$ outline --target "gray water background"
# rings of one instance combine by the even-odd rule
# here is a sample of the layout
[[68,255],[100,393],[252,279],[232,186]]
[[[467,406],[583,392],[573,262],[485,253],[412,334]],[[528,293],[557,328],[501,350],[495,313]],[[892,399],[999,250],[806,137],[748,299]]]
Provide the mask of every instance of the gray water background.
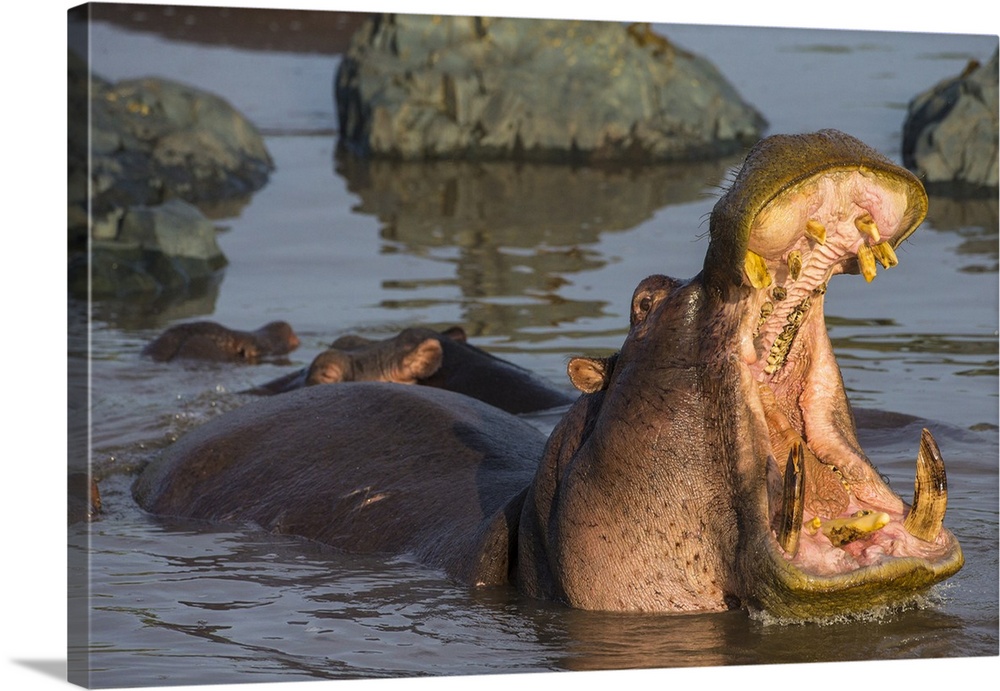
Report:
[[[337,171],[331,86],[338,56],[197,43],[100,22],[90,26],[93,71],[110,80],[152,75],[182,81],[221,94],[259,126],[278,167],[268,185],[221,223],[220,244],[231,262],[219,286],[192,300],[94,304],[91,342],[71,344],[70,362],[91,362],[92,426],[70,431],[70,444],[89,444],[108,512],[89,527],[70,527],[70,549],[90,568],[71,584],[70,601],[90,611],[91,644],[69,650],[71,659],[89,668],[91,685],[104,687],[314,679],[997,655],[998,650],[997,511],[997,201],[932,197],[928,221],[900,250],[900,266],[867,283],[855,276],[831,281],[826,320],[854,405],[926,418],[926,422],[860,430],[868,453],[902,496],[909,497],[920,423],[932,427],[948,464],[950,500],[946,522],[963,543],[968,563],[957,576],[931,592],[921,607],[866,620],[784,627],[735,613],[674,617],[577,612],[502,591],[473,592],[403,558],[354,557],[295,539],[266,535],[243,526],[211,526],[150,518],[133,504],[127,490],[136,469],[183,432],[249,400],[236,392],[305,364],[330,341],[346,332],[385,337],[410,324],[465,327],[474,343],[565,385],[565,359],[578,353],[603,354],[617,348],[624,336],[631,290],[646,274],[694,275],[706,250],[707,215],[733,161],[617,173],[525,166],[374,166],[360,174]],[[997,37],[659,25],[657,29],[682,46],[707,56],[770,121],[770,133],[835,127],[854,134],[897,160],[905,105],[912,96],[995,50]],[[197,316],[248,329],[278,317],[292,323],[304,343],[285,366],[232,367],[155,364],[138,358],[141,346],[172,322]],[[71,318],[86,319],[86,305],[70,303]],[[536,415],[531,421],[548,430],[555,418]]]

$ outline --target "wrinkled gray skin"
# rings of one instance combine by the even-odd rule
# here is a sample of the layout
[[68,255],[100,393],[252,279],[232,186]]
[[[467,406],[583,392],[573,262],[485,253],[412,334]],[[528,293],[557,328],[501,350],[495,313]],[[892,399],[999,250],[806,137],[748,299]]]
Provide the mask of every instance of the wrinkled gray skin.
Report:
[[[842,272],[874,276],[873,250],[887,266],[894,266],[890,250],[921,222],[927,199],[916,179],[858,141],[836,131],[773,137],[759,143],[712,214],[710,244],[703,271],[688,281],[653,276],[640,283],[633,296],[630,329],[611,367],[600,366],[607,380],[576,401],[547,440],[521,420],[467,397],[436,389],[380,383],[311,387],[254,403],[214,420],[180,440],[141,474],[132,490],[139,504],[153,513],[256,522],[265,530],[307,536],[349,551],[407,552],[473,586],[513,583],[525,594],[587,609],[625,611],[717,611],[741,606],[788,618],[820,618],[904,602],[962,567],[961,548],[941,523],[946,492],[943,464],[928,432],[921,441],[916,486],[925,488],[911,508],[887,487],[862,451],[824,324],[822,304],[829,277]],[[801,252],[801,271],[791,256]],[[782,337],[785,322],[796,325]]]
[[495,356],[468,343],[464,329],[453,327],[443,332],[412,326],[389,339],[373,340],[354,335],[341,337],[327,350],[317,356],[309,366],[252,389],[250,393],[265,395],[288,392],[307,386],[348,382],[377,381],[413,384],[442,388],[472,397],[513,413],[532,412],[570,404],[576,398],[554,387],[530,371]]

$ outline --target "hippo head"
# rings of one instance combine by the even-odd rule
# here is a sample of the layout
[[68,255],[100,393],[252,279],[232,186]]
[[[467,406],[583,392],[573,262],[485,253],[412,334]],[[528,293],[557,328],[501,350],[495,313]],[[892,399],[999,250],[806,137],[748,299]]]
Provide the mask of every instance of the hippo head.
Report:
[[377,341],[356,335],[347,335],[336,340],[329,349],[318,355],[310,365],[306,373],[305,384],[311,385],[358,381],[378,381],[413,384],[432,376],[442,367],[443,353],[439,335],[429,329],[417,328],[407,328],[393,338]]
[[290,324],[284,321],[273,321],[266,324],[254,332],[258,346],[261,355],[285,355],[299,347],[300,341]]
[[918,179],[855,139],[835,131],[772,137],[759,142],[711,213],[710,244],[701,274],[685,282],[655,275],[640,283],[633,297],[630,331],[619,354],[611,361],[577,362],[578,388],[594,391],[583,440],[560,466],[561,485],[541,511],[556,595],[579,607],[619,610],[708,610],[742,606],[789,618],[820,618],[904,601],[960,569],[964,561],[957,539],[942,526],[947,496],[944,466],[934,440],[926,429],[918,444],[914,501],[908,506],[885,483],[859,446],[851,410],[824,323],[823,299],[832,275],[849,272],[873,280],[878,266],[896,266],[895,247],[923,221],[928,199]]

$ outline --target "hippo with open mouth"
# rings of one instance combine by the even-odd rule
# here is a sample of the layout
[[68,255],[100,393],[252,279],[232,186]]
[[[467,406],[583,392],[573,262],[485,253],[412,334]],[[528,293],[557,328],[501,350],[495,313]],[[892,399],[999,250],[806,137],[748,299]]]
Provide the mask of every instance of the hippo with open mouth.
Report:
[[917,178],[850,136],[830,130],[812,134],[770,137],[758,143],[711,215],[709,247],[702,272],[688,281],[653,275],[640,283],[633,296],[630,330],[617,356],[599,363],[585,390],[546,440],[522,420],[470,398],[437,389],[372,382],[309,388],[249,404],[190,433],[147,467],[132,489],[139,504],[153,513],[254,522],[265,529],[310,537],[348,550],[407,553],[475,586],[514,583],[524,593],[585,609],[625,611],[715,611],[743,607],[783,618],[822,618],[906,601],[962,568],[963,556],[956,538],[942,526],[947,494],[943,460],[929,431],[920,439],[913,504],[909,506],[885,484],[858,444],[851,410],[824,324],[823,301],[829,279],[837,273],[861,273],[866,280],[897,262],[894,249],[923,220],[928,200]]

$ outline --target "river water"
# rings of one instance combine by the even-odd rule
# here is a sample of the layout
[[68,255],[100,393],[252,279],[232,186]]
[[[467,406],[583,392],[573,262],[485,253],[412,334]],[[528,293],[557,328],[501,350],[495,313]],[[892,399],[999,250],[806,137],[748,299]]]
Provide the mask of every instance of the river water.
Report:
[[[212,15],[114,15],[89,25],[92,69],[109,80],[152,75],[178,80],[221,94],[262,129],[277,168],[267,186],[223,218],[219,241],[230,262],[219,282],[200,295],[93,304],[91,342],[70,340],[70,370],[91,364],[91,425],[69,430],[71,446],[90,446],[94,473],[100,478],[106,514],[94,523],[70,526],[70,612],[89,617],[89,643],[70,641],[70,666],[87,672],[92,687],[133,686],[887,659],[994,656],[998,654],[998,278],[997,200],[932,197],[928,220],[899,251],[900,266],[867,284],[858,276],[833,280],[825,313],[849,394],[856,406],[923,418],[915,423],[879,416],[860,431],[865,448],[899,493],[909,498],[920,425],[932,428],[948,465],[950,496],[946,523],[963,543],[967,566],[913,609],[864,620],[783,627],[736,613],[669,617],[587,613],[525,599],[510,591],[473,592],[403,558],[356,557],[242,526],[214,526],[154,519],[135,507],[128,490],[137,468],[185,431],[249,400],[237,392],[307,363],[324,345],[345,332],[384,338],[411,324],[464,327],[474,343],[569,387],[563,369],[570,354],[608,354],[625,336],[630,295],[637,281],[654,272],[686,277],[699,271],[706,247],[707,215],[734,160],[614,173],[581,168],[452,164],[347,166],[336,160],[331,83],[347,28],[328,25],[328,41],[278,15],[263,28],[226,36],[227,23]],[[969,59],[987,60],[997,37],[659,25],[660,33],[710,59],[769,120],[771,133],[835,127],[854,134],[897,160],[907,100],[938,81],[961,71]],[[138,357],[143,345],[172,322],[198,317],[248,329],[278,318],[291,322],[303,342],[287,363],[251,367],[154,364]],[[70,325],[86,323],[87,305],[70,300]],[[540,414],[531,421],[548,430],[554,418]]]

